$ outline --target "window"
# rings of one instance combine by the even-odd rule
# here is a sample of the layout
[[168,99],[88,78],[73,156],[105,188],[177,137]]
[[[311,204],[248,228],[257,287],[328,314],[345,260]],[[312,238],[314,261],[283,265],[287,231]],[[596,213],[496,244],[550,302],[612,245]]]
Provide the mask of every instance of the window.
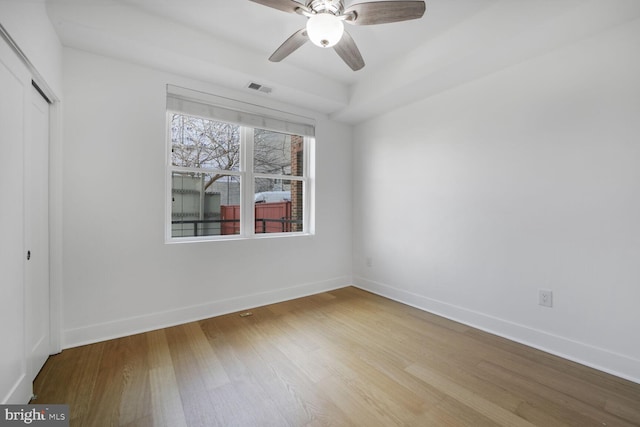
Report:
[[283,119],[284,114],[249,105],[241,105],[245,110],[236,110],[219,103],[232,103],[238,108],[239,102],[169,86],[167,100],[168,141],[167,158],[167,241],[219,240],[242,237],[247,238],[273,235],[310,234],[312,230],[312,215],[310,166],[313,143],[313,124],[292,122],[290,114]]

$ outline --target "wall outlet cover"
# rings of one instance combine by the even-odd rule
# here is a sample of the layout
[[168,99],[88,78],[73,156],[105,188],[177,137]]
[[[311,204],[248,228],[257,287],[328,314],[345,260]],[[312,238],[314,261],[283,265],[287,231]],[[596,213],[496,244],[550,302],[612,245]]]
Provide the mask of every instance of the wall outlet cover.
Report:
[[540,289],[539,292],[539,300],[538,304],[542,306],[548,307],[552,307],[553,305],[553,294],[551,290],[546,290]]

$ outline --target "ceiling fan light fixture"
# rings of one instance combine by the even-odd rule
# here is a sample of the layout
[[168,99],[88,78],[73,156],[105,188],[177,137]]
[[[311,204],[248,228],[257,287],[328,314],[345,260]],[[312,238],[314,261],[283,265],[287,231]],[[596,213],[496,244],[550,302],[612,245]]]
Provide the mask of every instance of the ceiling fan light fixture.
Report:
[[316,45],[323,48],[328,48],[337,44],[340,40],[344,32],[344,24],[340,18],[330,13],[317,13],[309,18],[306,25],[306,28],[309,39]]

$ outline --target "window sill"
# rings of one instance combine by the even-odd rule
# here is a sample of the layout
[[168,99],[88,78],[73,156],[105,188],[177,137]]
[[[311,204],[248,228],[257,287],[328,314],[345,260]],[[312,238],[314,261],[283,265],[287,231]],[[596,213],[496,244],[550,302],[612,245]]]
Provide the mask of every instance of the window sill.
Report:
[[310,237],[315,236],[315,233],[303,232],[298,233],[272,233],[258,234],[250,236],[233,235],[223,236],[204,236],[197,238],[190,237],[165,239],[165,244],[175,244],[198,243],[223,242],[232,241],[251,241],[267,239],[293,238]]

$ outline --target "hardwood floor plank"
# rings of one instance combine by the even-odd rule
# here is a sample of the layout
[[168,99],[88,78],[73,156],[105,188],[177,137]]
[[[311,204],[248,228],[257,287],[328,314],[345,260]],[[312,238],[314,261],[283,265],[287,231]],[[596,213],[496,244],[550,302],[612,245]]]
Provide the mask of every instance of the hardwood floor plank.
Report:
[[437,388],[445,393],[450,397],[471,408],[502,426],[516,426],[529,427],[534,425],[531,423],[498,405],[487,400],[483,397],[470,391],[464,387],[445,377],[433,370],[421,365],[415,364],[405,369],[410,373],[426,383]]
[[[315,358],[311,356],[313,353],[302,348],[293,341],[289,339],[288,334],[275,332],[271,334],[271,338],[272,342],[282,354],[285,361],[294,366],[312,383],[317,383],[331,374],[325,365],[321,363]],[[279,331],[286,330],[286,324],[278,326]]]
[[607,400],[604,406],[604,410],[608,413],[616,416],[636,425],[640,425],[640,411],[637,409],[640,405],[640,395],[638,398],[634,400],[619,397],[608,399]]
[[367,396],[363,396],[359,391],[352,388],[348,384],[333,376],[331,376],[318,383],[318,387],[329,397],[336,406],[340,408],[341,412],[347,416],[351,424],[358,426],[394,426],[403,425],[402,421],[398,418],[396,414],[384,412],[384,408],[377,405],[377,402],[368,400]]
[[128,347],[127,342],[129,338],[110,340],[105,343],[102,356],[93,387],[90,394],[91,398],[83,419],[81,423],[82,426],[90,426],[119,425],[120,411],[120,400],[123,393],[124,385],[124,376],[125,364],[128,359]]
[[75,402],[70,407],[70,426],[82,426],[86,415],[90,409],[91,397],[99,372],[105,342],[92,345],[79,347],[67,350],[48,359],[43,369],[34,382],[34,390],[38,398],[33,403],[65,404],[69,402]]
[[198,369],[207,389],[210,390],[226,384],[230,381],[216,353],[204,333],[201,327],[198,323],[192,323],[183,325],[183,329],[187,335],[187,343],[190,347],[193,353]]
[[126,358],[123,373],[123,388],[119,411],[120,415],[119,420],[119,425],[138,424],[144,424],[144,419],[151,419],[151,395],[147,354],[148,350],[146,337],[142,334],[138,334],[130,337],[127,341],[132,351]]
[[523,418],[538,426],[553,427],[564,427],[568,426],[579,427],[591,425],[592,421],[578,414],[569,415],[563,412],[554,411],[548,400],[534,398],[524,402],[517,408],[516,413]]
[[[483,375],[490,381],[498,381],[515,392],[528,396],[530,400],[539,402],[541,409],[570,425],[575,420],[580,422],[576,425],[585,425],[629,426],[634,425],[604,411],[583,402],[571,396],[530,380],[527,373],[522,371],[516,372],[512,371],[490,362],[484,362],[478,366],[479,375]],[[591,392],[597,392],[597,387],[590,387]]]
[[[222,362],[226,369],[230,378],[243,388],[244,398],[248,400],[254,408],[260,408],[260,412],[269,414],[268,419],[283,419],[283,413],[289,412],[290,402],[283,398],[279,381],[274,375],[270,367],[264,360],[269,357],[266,349],[265,354],[261,354],[259,340],[252,340],[249,331],[256,318],[241,318],[237,316],[223,316],[215,322],[223,333],[229,350],[221,353]],[[278,406],[277,401],[284,404],[283,408]]]
[[531,361],[537,366],[545,366],[554,370],[568,374],[575,378],[579,378],[590,384],[598,384],[602,386],[610,393],[626,396],[632,395],[636,397],[640,400],[640,395],[638,395],[638,384],[588,367],[530,347],[516,343],[505,338],[490,334],[476,329],[471,328],[464,334],[475,338],[475,342],[485,346],[503,349],[504,353],[520,357]]
[[165,332],[164,329],[147,333],[149,350],[149,377],[151,396],[151,407],[153,415],[153,423],[156,426],[169,427],[180,427],[187,426],[187,424],[180,395],[180,390],[175,376],[175,372]]
[[205,427],[219,425],[215,414],[211,409],[212,404],[208,398],[208,392],[211,381],[211,375],[207,366],[203,367],[200,363],[199,357],[193,350],[192,340],[198,336],[183,325],[167,329],[166,336],[177,386],[182,404],[184,415],[187,425]]
[[179,427],[188,425],[185,418],[184,412],[184,408],[181,401],[177,382],[173,368],[169,366],[150,368],[151,405],[153,414],[154,425],[170,427],[174,426]]
[[426,425],[441,426],[439,425],[454,426],[493,427],[500,426],[500,424],[480,413],[456,399],[446,396],[436,407],[431,409],[430,412],[435,418],[434,424],[424,424]]
[[335,351],[324,353],[326,363],[330,365],[334,374],[330,377],[336,379],[343,383],[355,397],[359,398],[373,413],[377,413],[381,418],[385,415],[393,421],[394,425],[405,425],[412,422],[416,416],[424,412],[423,401],[399,384],[389,379],[374,369],[353,360],[349,354],[341,354]]

